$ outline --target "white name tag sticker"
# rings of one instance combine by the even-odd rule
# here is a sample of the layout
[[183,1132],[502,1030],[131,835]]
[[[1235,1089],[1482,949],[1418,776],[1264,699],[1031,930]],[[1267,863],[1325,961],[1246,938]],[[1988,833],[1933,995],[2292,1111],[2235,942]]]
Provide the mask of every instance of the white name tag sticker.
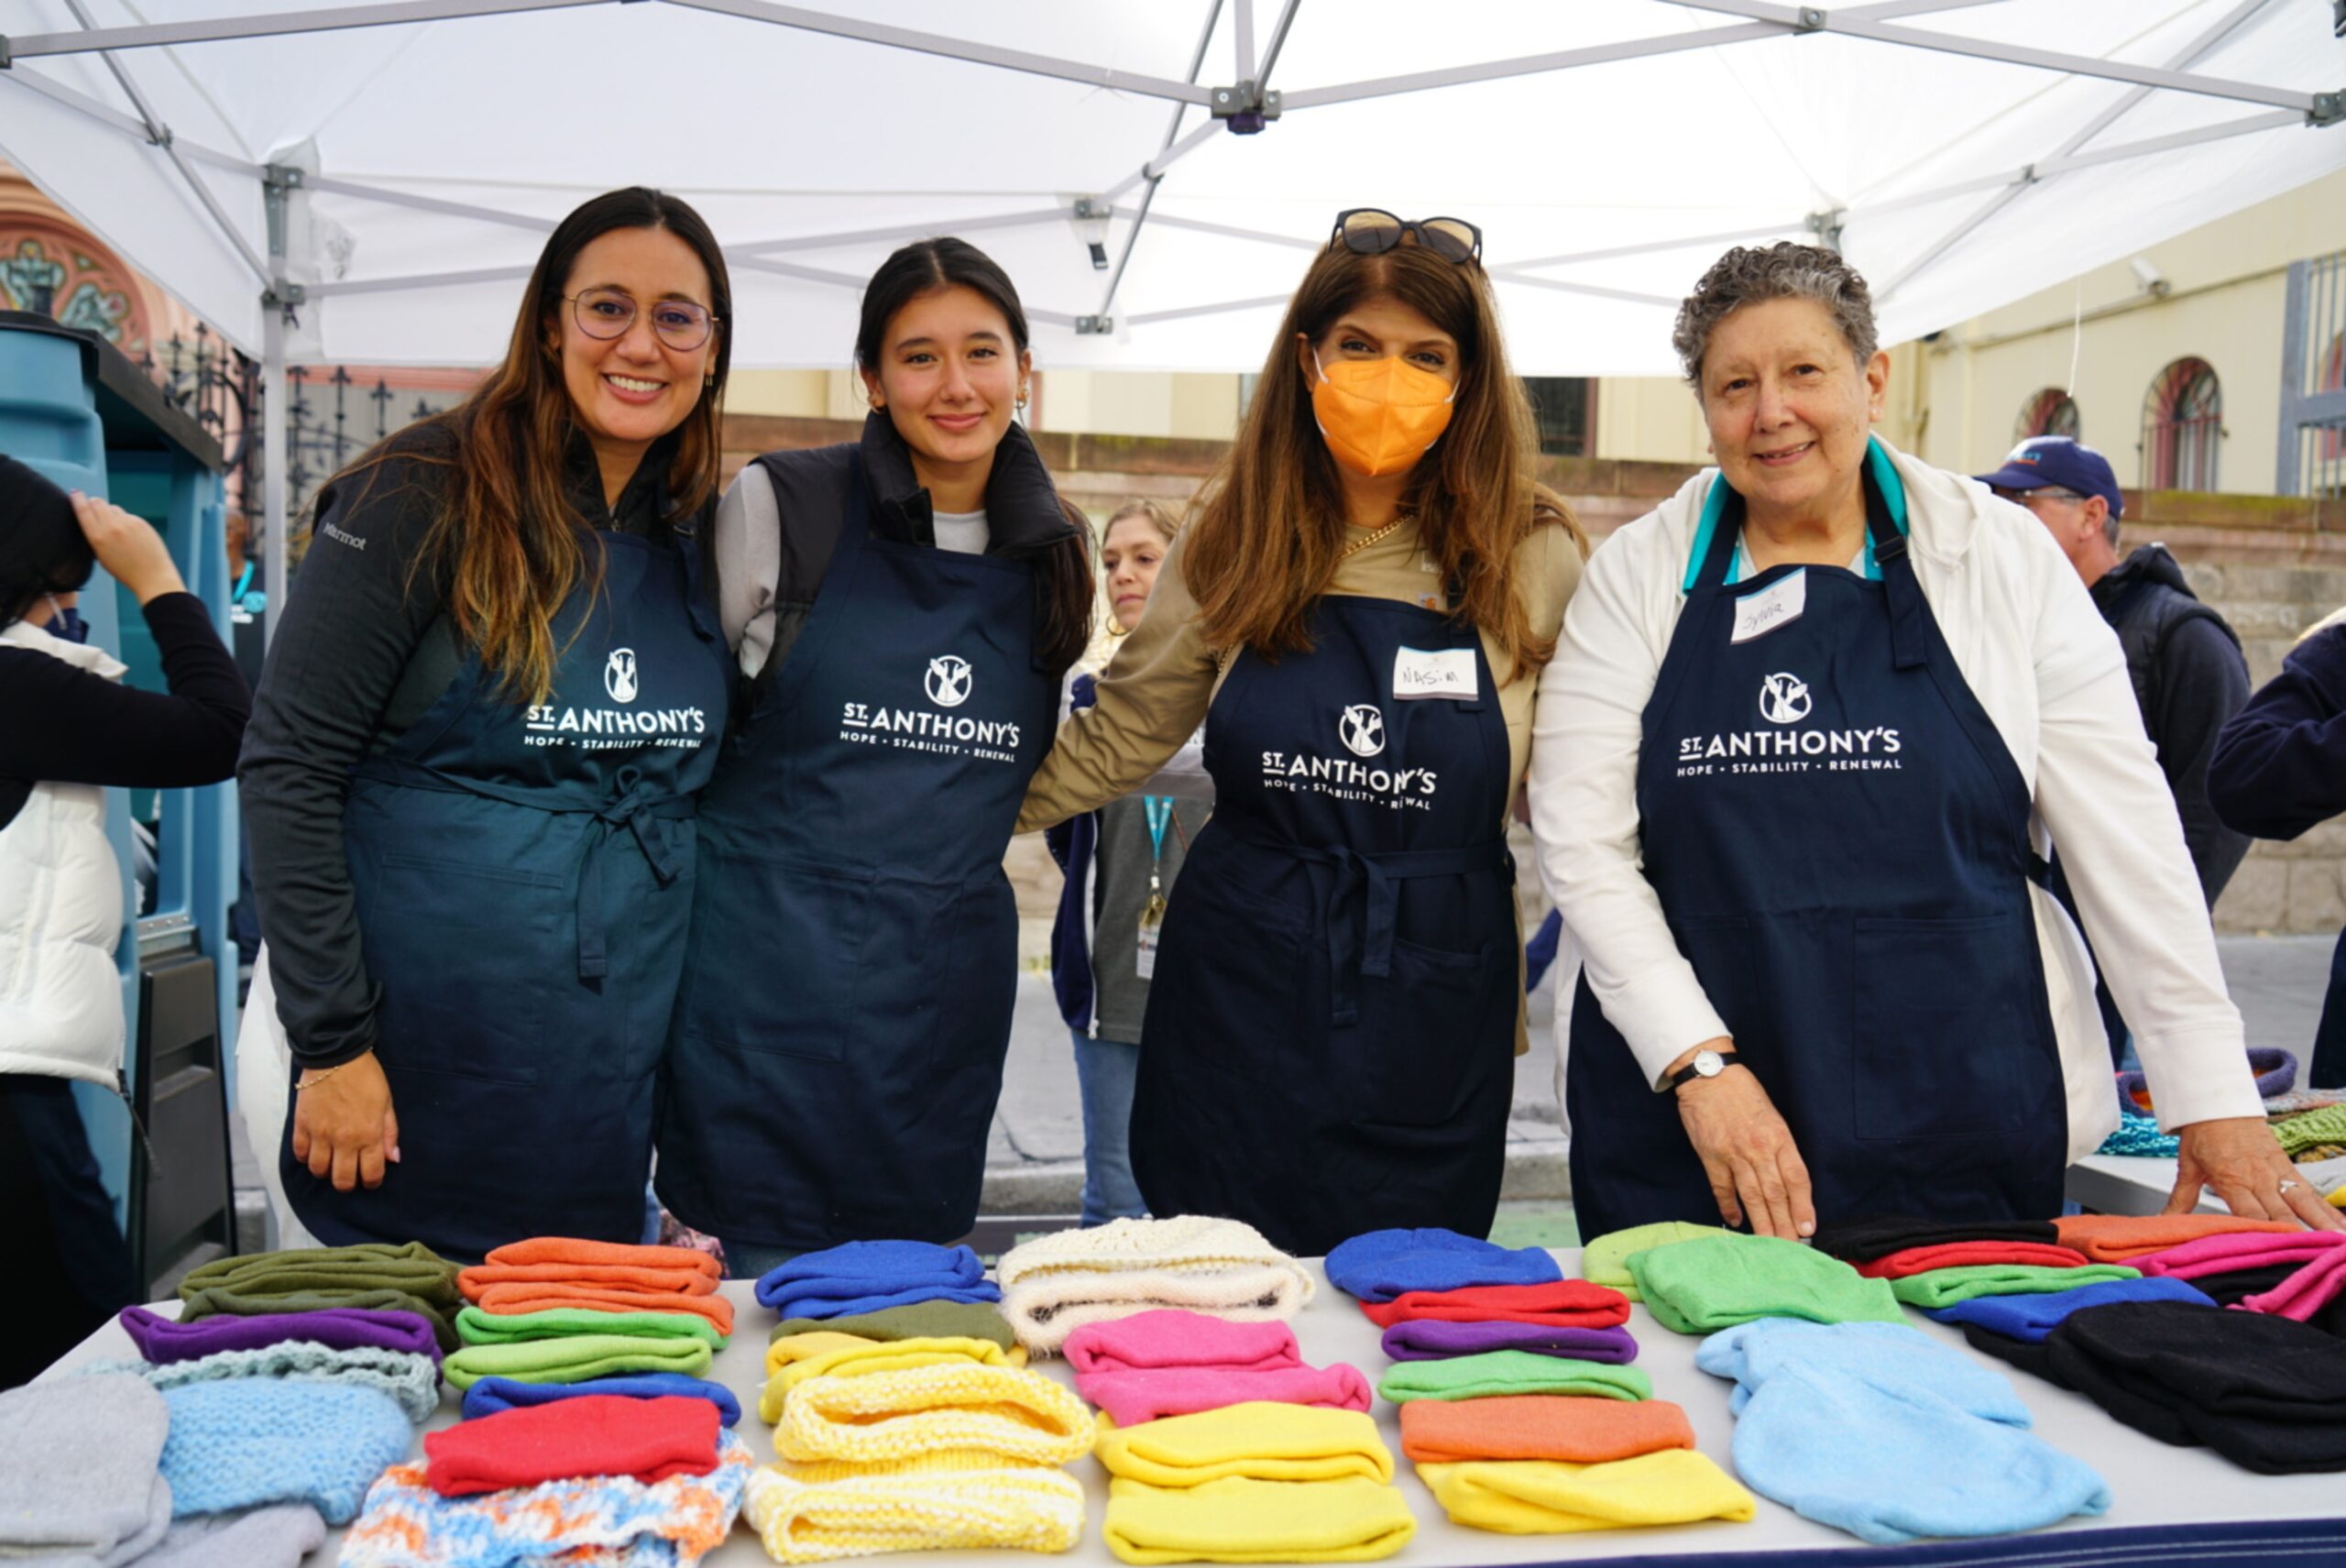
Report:
[[1738,600],[1730,643],[1742,643],[1768,634],[1799,619],[1805,610],[1805,568],[1796,571],[1767,589],[1743,597]]
[[1393,684],[1394,697],[1403,700],[1434,698],[1474,699],[1478,696],[1478,679],[1475,651],[1470,647],[1428,652],[1403,647],[1397,650]]

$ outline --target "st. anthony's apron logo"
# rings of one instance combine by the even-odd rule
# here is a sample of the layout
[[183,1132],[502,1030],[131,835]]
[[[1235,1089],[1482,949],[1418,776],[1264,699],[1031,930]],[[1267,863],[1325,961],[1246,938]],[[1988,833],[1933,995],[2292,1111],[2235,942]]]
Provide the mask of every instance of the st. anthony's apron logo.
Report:
[[1807,718],[1812,708],[1813,700],[1806,684],[1790,673],[1776,673],[1766,676],[1762,684],[1760,703],[1760,712],[1770,721],[1780,725],[1796,723]]
[[[1344,801],[1365,802],[1392,809],[1431,809],[1431,799],[1437,788],[1437,773],[1431,769],[1372,767],[1364,761],[1308,751],[1263,751],[1263,788],[1316,793]],[[1369,759],[1383,755],[1387,744],[1382,708],[1371,702],[1343,707],[1334,718],[1338,740],[1355,758]]]
[[[990,761],[1014,763],[1021,729],[1016,722],[986,720],[915,709],[851,702],[843,705],[841,739],[854,742],[970,756]],[[972,696],[974,671],[968,660],[948,653],[928,659],[922,678],[925,696],[938,708],[960,707]]]
[[698,707],[630,710],[643,688],[635,650],[620,647],[608,652],[602,673],[603,687],[613,707],[531,706],[525,713],[525,743],[539,747],[576,747],[583,750],[630,749],[649,745],[696,751],[703,743],[707,730],[706,711]]
[[615,703],[631,704],[638,694],[639,686],[636,655],[631,648],[621,648],[613,651],[608,657],[604,678],[607,692]]
[[1677,751],[1677,777],[1716,775],[1825,772],[1902,771],[1900,730],[1888,727],[1827,729],[1801,727],[1813,712],[1814,696],[1806,680],[1791,672],[1775,672],[1764,676],[1758,693],[1757,710],[1765,722],[1783,728],[1682,737]]

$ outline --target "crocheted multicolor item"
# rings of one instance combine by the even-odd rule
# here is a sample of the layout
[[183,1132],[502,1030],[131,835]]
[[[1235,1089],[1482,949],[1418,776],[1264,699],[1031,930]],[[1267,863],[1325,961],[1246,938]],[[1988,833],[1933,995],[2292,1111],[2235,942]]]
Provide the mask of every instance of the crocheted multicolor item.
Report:
[[306,1502],[332,1525],[346,1524],[358,1511],[372,1481],[410,1452],[411,1430],[395,1400],[373,1388],[247,1377],[195,1383],[161,1391],[170,1420],[159,1472],[170,1487],[175,1516],[220,1512],[275,1503]]
[[1010,1549],[1048,1552],[1068,1552],[1080,1539],[1085,1515],[1081,1485],[1062,1470],[1039,1466],[973,1467],[948,1460],[874,1471],[850,1465],[783,1464],[756,1470],[748,1482],[745,1515],[774,1562],[795,1563],[919,1550]]
[[438,1369],[431,1356],[369,1347],[337,1349],[312,1342],[288,1341],[260,1349],[220,1352],[191,1360],[156,1365],[137,1361],[110,1361],[77,1369],[77,1373],[126,1373],[142,1377],[160,1390],[199,1383],[247,1378],[326,1383],[373,1388],[393,1398],[411,1424],[422,1425],[439,1406]]
[[1246,1321],[1288,1320],[1310,1300],[1315,1288],[1311,1276],[1289,1255],[1274,1247],[1254,1228],[1236,1221],[1201,1216],[1181,1216],[1168,1219],[1119,1219],[1101,1227],[1056,1233],[1018,1246],[1003,1255],[995,1270],[1004,1291],[1003,1309],[1022,1343],[1041,1354],[1054,1352],[1077,1327],[1159,1309],[1186,1309]]
[[527,1568],[532,1563],[558,1563],[561,1568],[688,1568],[725,1541],[754,1462],[747,1445],[729,1433],[723,1439],[718,1468],[707,1475],[679,1475],[650,1485],[627,1477],[589,1477],[458,1498],[441,1498],[427,1486],[425,1464],[400,1464],[386,1471],[368,1492],[364,1512],[343,1540],[340,1568]]
[[2155,1117],[2121,1105],[2119,1127],[2108,1136],[2096,1151],[2099,1155],[2174,1158],[2179,1155],[2180,1139],[2161,1131]]
[[1070,1391],[1035,1372],[962,1360],[901,1370],[815,1376],[788,1389],[775,1429],[775,1453],[786,1461],[846,1461],[866,1466],[920,1460],[942,1454],[981,1454],[988,1464],[1057,1464],[1080,1457],[1091,1450],[1094,1428],[1088,1408]]

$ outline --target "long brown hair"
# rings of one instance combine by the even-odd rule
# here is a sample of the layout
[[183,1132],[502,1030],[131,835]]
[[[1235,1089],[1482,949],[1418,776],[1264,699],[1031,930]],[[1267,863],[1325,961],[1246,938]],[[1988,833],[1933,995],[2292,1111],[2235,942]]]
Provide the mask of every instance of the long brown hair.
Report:
[[1314,419],[1309,378],[1299,363],[1297,336],[1316,344],[1345,312],[1376,296],[1387,296],[1419,312],[1458,344],[1461,369],[1451,423],[1410,475],[1403,504],[1415,512],[1424,550],[1458,593],[1451,612],[1494,637],[1518,674],[1543,666],[1554,652],[1554,638],[1536,638],[1516,586],[1516,549],[1532,529],[1552,521],[1573,526],[1562,502],[1535,483],[1536,424],[1520,383],[1508,368],[1487,279],[1478,265],[1455,265],[1424,247],[1407,245],[1373,256],[1331,247],[1313,260],[1288,309],[1233,444],[1196,505],[1184,546],[1184,581],[1200,606],[1203,638],[1217,649],[1250,648],[1265,658],[1310,650],[1309,609],[1332,581],[1346,536],[1341,479]]
[[426,570],[442,578],[444,609],[462,644],[474,650],[507,696],[542,704],[550,696],[561,655],[553,623],[562,605],[582,583],[599,592],[604,562],[590,525],[569,499],[565,463],[574,424],[572,401],[546,334],[560,322],[564,290],[582,250],[603,234],[624,229],[666,229],[690,247],[707,272],[717,342],[709,383],[675,433],[668,471],[668,523],[696,516],[717,493],[722,448],[720,409],[729,364],[730,283],[721,250],[705,221],[688,203],[669,193],[633,186],[591,198],[563,219],[547,241],[526,286],[503,360],[462,403],[376,447],[335,478],[337,486],[395,457],[448,469],[449,477],[409,576]]

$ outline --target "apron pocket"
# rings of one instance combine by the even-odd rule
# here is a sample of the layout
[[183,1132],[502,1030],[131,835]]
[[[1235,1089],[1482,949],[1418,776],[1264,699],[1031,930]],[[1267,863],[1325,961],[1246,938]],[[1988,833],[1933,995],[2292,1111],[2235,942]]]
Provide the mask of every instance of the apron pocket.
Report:
[[842,1060],[849,1038],[860,1028],[857,996],[873,898],[873,883],[869,873],[737,853],[708,857],[696,870],[700,886],[679,1022],[680,1034],[744,1051],[827,1062]]
[[2043,989],[2020,944],[2035,940],[2024,909],[2014,915],[1957,919],[1856,919],[1854,935],[1853,1091],[1856,1137],[1886,1142],[1924,1137],[1969,1137],[2022,1131],[2022,1117],[2045,1096],[2027,1078],[2043,1070],[2047,1055],[2038,1040],[2030,987]]
[[1454,1121],[1497,1061],[1512,1068],[1512,1027],[1500,1034],[1491,1026],[1494,984],[1489,944],[1472,954],[1439,949],[1397,938],[1393,943],[1389,977],[1361,976],[1359,1024],[1332,1032],[1333,1069],[1359,1083],[1358,1113],[1364,1122],[1388,1126],[1439,1126]]
[[1311,963],[1304,950],[1304,922],[1291,911],[1238,895],[1222,887],[1219,864],[1192,856],[1168,905],[1143,1032],[1149,1048],[1192,1059],[1230,1076],[1291,1085],[1296,1066],[1312,1049],[1305,1040],[1303,997],[1314,996],[1313,1014],[1321,1012],[1325,965]]
[[575,952],[574,903],[565,880],[497,866],[387,852],[364,896],[363,950],[369,975],[381,988],[385,1068],[526,1086],[538,1082],[549,997],[540,981],[521,970],[547,955]]

